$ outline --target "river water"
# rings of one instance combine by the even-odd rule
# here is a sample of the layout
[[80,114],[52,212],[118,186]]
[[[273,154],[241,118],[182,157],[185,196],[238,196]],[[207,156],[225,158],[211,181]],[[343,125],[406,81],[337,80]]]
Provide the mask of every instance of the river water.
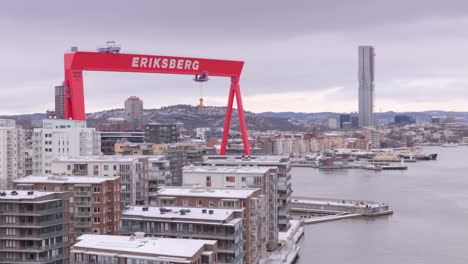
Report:
[[300,256],[296,263],[335,263],[340,264],[357,263],[361,264],[406,263],[412,264],[421,263],[429,263],[468,264],[468,146],[455,148],[427,147],[422,151],[429,153],[439,153],[437,161],[419,161],[415,163],[407,163],[409,169],[405,171],[371,171],[354,169],[327,171],[310,168],[293,168],[293,196],[302,196],[370,200],[388,203],[395,214],[373,218],[362,217],[309,225],[306,226],[305,236],[300,243],[302,248]]

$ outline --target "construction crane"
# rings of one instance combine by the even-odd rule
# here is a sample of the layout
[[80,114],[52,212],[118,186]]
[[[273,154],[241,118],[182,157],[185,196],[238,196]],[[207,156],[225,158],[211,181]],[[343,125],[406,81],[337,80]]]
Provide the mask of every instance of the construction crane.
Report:
[[203,105],[204,100],[202,92],[203,92],[202,90],[203,88],[202,83],[206,82],[209,80],[208,76],[208,72],[206,71],[202,71],[204,72],[200,75],[195,75],[194,81],[200,83],[200,95],[198,108],[203,109],[204,107],[204,103]]

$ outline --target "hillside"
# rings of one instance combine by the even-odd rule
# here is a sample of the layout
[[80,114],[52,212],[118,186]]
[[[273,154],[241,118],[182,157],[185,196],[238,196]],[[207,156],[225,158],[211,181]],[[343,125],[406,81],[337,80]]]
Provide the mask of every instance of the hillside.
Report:
[[[145,109],[143,115],[143,123],[149,123],[153,122],[160,123],[168,123],[183,122],[186,129],[191,129],[199,127],[223,127],[226,107],[213,107],[209,106],[201,109],[195,106],[185,105],[176,105],[154,109]],[[250,130],[266,131],[267,130],[302,131],[308,129],[297,121],[291,119],[279,117],[262,116],[251,112],[246,111],[245,115],[247,126]],[[111,110],[98,112],[87,114],[88,126],[95,126],[99,123],[105,123],[108,118],[115,117],[124,117],[124,109],[115,109]],[[232,116],[231,128],[235,130],[239,129],[239,123],[236,108]]]

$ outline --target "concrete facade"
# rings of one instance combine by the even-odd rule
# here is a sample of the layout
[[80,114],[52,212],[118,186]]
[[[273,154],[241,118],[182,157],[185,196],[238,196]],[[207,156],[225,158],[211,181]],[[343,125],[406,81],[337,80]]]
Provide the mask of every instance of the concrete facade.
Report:
[[359,127],[368,127],[374,125],[374,82],[375,77],[374,66],[374,57],[375,55],[373,46],[358,46],[358,70],[359,92]]

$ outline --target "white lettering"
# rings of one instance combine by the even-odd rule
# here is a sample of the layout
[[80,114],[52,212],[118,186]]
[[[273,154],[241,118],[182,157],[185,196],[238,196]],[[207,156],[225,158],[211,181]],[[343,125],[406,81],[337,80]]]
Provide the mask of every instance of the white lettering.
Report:
[[177,61],[177,69],[183,69],[183,66],[184,60],[181,60],[181,59]]
[[169,69],[170,67],[170,69],[174,69],[176,65],[176,60],[174,59],[170,59]]
[[198,70],[199,68],[199,61],[194,61],[192,65],[192,69],[194,70]]
[[133,57],[132,62],[132,67],[138,67],[139,57]]
[[148,64],[148,68],[149,66],[151,69],[152,65],[151,67],[153,59],[154,58],[149,58]]
[[184,69],[187,70],[189,70],[191,65],[191,61],[190,60],[186,60],[185,63]]
[[160,58],[156,58],[154,59],[153,68],[160,68],[160,67],[159,63],[161,59]]
[[148,59],[144,57],[141,59],[140,66],[141,67],[147,67],[147,65]]
[[162,68],[167,68],[168,66],[168,59],[163,59],[162,62]]

